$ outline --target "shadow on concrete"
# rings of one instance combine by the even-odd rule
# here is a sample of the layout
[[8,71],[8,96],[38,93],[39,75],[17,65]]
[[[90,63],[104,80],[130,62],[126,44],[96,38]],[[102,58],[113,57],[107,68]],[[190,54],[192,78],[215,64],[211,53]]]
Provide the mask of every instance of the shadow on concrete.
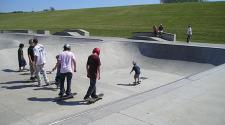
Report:
[[59,105],[70,106],[83,105],[89,105],[87,102],[82,100],[83,101],[68,101],[63,100],[59,101],[54,101]]
[[54,98],[42,98],[32,97],[27,99],[30,101],[32,101],[45,102],[54,101]]
[[148,77],[140,77],[141,81],[142,80],[148,79]]
[[33,81],[26,80],[28,81],[11,81],[0,83],[1,84],[9,84],[22,83],[33,83]]
[[36,88],[32,90],[44,90],[57,91],[58,89],[57,88],[47,87],[44,87],[40,88]]
[[136,86],[136,84],[132,84],[128,83],[129,84],[118,84],[116,85],[127,86]]
[[58,97],[52,98],[42,98],[32,97],[27,99],[30,101],[45,102],[54,102],[59,105],[71,106],[82,105],[89,105],[87,102],[82,100],[83,101],[71,101],[59,100],[59,98]]
[[31,87],[37,87],[37,85],[20,85],[16,86],[2,86],[1,88],[11,89],[12,90],[17,89],[21,89]]
[[21,73],[23,74],[19,74],[22,75],[30,75],[30,73]]
[[10,72],[8,73],[13,72],[20,72],[17,70],[7,69],[3,69],[2,71],[6,72]]

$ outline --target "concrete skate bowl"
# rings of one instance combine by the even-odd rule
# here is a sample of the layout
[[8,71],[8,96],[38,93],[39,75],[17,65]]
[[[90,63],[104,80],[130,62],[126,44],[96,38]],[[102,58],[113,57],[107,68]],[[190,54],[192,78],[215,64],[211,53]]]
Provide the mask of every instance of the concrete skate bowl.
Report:
[[[0,54],[1,58],[0,71],[0,95],[2,107],[0,107],[4,113],[0,118],[0,124],[28,124],[32,123],[39,124],[47,124],[67,116],[83,112],[100,105],[109,104],[116,101],[136,94],[154,89],[181,79],[207,70],[224,63],[225,61],[222,57],[225,55],[225,50],[220,48],[216,48],[193,46],[175,45],[167,44],[124,41],[109,42],[98,39],[82,39],[71,37],[47,36],[39,36],[15,34],[0,34]],[[73,76],[72,92],[78,92],[76,98],[60,103],[51,100],[58,95],[58,90],[51,91],[54,86],[37,88],[39,87],[33,86],[38,83],[29,83],[23,82],[29,79],[29,75],[23,75],[24,73],[13,72],[18,70],[17,51],[19,43],[25,43],[24,54],[27,61],[27,54],[28,40],[35,37],[46,47],[46,54],[47,58],[46,69],[48,71],[52,69],[56,62],[55,56],[62,52],[64,43],[68,43],[71,44],[72,52],[74,52],[77,62],[77,73]],[[94,47],[99,47],[101,50],[101,79],[97,84],[97,93],[101,92],[105,94],[104,99],[93,105],[87,106],[80,104],[80,102],[83,98],[89,85],[89,81],[86,75],[86,62]],[[141,84],[133,87],[133,74],[128,74],[131,71],[133,59],[141,68]],[[49,79],[53,81],[56,73],[48,74]],[[7,109],[3,105],[7,105]],[[6,94],[8,98],[5,98]]]
[[[17,47],[19,43],[25,43],[24,53],[26,56],[26,50],[28,46],[28,40],[34,37],[38,39],[41,44],[45,45],[46,49],[47,58],[47,62],[46,66],[47,70],[51,70],[54,65],[56,61],[55,56],[62,52],[62,48],[65,43],[69,43],[72,47],[72,51],[75,53],[77,61],[78,73],[77,75],[83,78],[86,78],[86,72],[85,67],[88,55],[91,54],[93,48],[97,47],[101,48],[102,74],[102,79],[100,82],[107,84],[114,87],[118,87],[124,89],[139,92],[153,88],[179,79],[191,75],[196,74],[214,67],[224,63],[225,62],[223,57],[225,54],[225,49],[194,46],[176,45],[153,43],[123,41],[107,42],[103,41],[99,39],[81,39],[70,37],[42,36],[38,36],[15,34],[8,34],[4,35],[1,35],[1,53],[3,62],[10,62],[6,64],[2,64],[2,69],[7,69],[7,67],[13,67],[16,71],[17,67],[17,58],[16,53]],[[145,84],[138,89],[130,87],[126,87],[130,84],[132,84],[133,76],[129,74],[132,67],[132,61],[136,61],[138,65],[140,65],[142,73],[141,78]]]

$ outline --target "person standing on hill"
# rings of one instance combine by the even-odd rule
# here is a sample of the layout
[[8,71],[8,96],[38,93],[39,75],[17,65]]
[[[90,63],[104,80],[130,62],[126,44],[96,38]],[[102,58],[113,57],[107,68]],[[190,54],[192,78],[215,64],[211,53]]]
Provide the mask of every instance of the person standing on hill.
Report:
[[71,82],[73,74],[73,72],[76,72],[76,64],[75,57],[74,53],[70,52],[71,48],[69,44],[65,44],[63,48],[64,48],[64,51],[63,52],[59,54],[57,68],[60,64],[60,93],[58,94],[60,98],[62,98],[65,92],[64,86],[65,78],[67,78],[67,83],[66,96],[69,97],[73,97],[72,93],[71,92]]
[[35,74],[37,78],[38,84],[38,86],[41,86],[41,81],[40,74],[42,74],[44,78],[44,80],[47,86],[48,84],[49,86],[49,80],[48,80],[46,72],[44,68],[45,62],[46,64],[45,50],[44,46],[40,44],[38,44],[38,40],[37,39],[33,39],[34,46],[33,50],[34,52],[34,58],[35,70]]
[[[23,52],[24,44],[21,43],[19,44],[18,55],[19,68],[19,72],[23,71],[25,68],[26,64],[26,60],[24,58]],[[22,68],[23,66],[23,70]]]
[[187,29],[187,42],[188,44],[191,40],[192,36],[192,29],[190,24]]
[[158,30],[157,32],[157,26],[155,25],[153,25],[153,31],[154,37],[157,37],[157,34]]
[[87,76],[90,80],[90,85],[84,98],[84,100],[89,100],[91,99],[90,96],[93,98],[98,98],[98,95],[96,93],[96,81],[99,80],[100,80],[100,68],[101,64],[99,56],[100,54],[100,49],[98,48],[94,48],[91,55],[88,57],[87,64],[86,63]]
[[30,80],[35,80],[34,73],[35,69],[34,62],[34,51],[33,50],[34,46],[33,41],[31,38],[29,41],[29,45],[30,45],[28,49],[28,57],[29,61],[30,71],[31,75]]
[[158,29],[159,37],[161,37],[163,32],[164,28],[162,24],[161,23]]

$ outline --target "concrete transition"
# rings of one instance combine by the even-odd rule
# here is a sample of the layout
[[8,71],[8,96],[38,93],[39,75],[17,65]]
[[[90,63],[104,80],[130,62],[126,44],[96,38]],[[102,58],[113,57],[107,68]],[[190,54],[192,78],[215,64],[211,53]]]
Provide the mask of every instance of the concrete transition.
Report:
[[61,32],[57,32],[52,35],[68,36],[74,36],[76,37],[79,36],[77,37],[81,36],[85,37],[89,37],[90,33],[89,35],[89,32],[82,29],[69,29],[65,30]]
[[133,35],[133,39],[146,40],[148,40],[153,41],[151,40],[156,41],[162,41],[162,39],[164,40],[168,41],[172,41],[175,42],[176,40],[176,34],[173,34],[164,32],[162,33],[160,38],[162,38],[160,39],[155,36],[153,32],[134,32]]
[[36,32],[37,34],[50,35],[50,31],[46,30],[37,30]]
[[[66,36],[62,37],[60,36],[4,33],[0,35],[0,54],[1,58],[0,71],[0,125],[7,125],[85,125],[145,125],[202,125],[225,125],[225,106],[225,80],[224,76],[225,72],[225,45],[219,45],[192,43],[190,44],[176,42],[135,40],[120,38],[95,37],[81,38]],[[46,48],[47,63],[46,64],[46,70],[50,71],[56,63],[55,56],[61,52],[64,44],[69,43],[76,57],[77,63],[77,71],[72,80],[72,92],[79,93],[73,99],[62,101],[54,101],[59,91],[54,85],[48,86],[37,87],[37,82],[29,82],[29,72],[18,72],[17,51],[19,43],[25,43],[24,54],[27,61],[27,54],[28,40],[32,38],[37,38]],[[89,85],[89,80],[86,76],[86,71],[85,66],[88,57],[94,47],[98,47],[102,50],[100,55],[102,64],[101,69],[101,79],[97,83],[97,93],[105,93],[104,99],[91,105],[87,105],[82,101]],[[133,86],[133,75],[129,74],[134,59],[141,68],[141,84]],[[48,74],[49,80],[54,81],[55,73]]]

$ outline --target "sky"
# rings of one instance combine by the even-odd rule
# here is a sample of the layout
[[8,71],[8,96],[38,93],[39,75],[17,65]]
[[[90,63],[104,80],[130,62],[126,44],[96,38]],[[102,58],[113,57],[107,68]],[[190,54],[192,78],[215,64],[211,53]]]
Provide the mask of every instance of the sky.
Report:
[[[50,9],[48,8],[53,7],[57,10],[73,9],[88,8],[104,7],[119,6],[135,5],[148,4],[159,4],[160,2],[160,0],[0,0],[0,12],[4,12],[23,11],[40,11],[46,9]],[[223,0],[209,0],[212,1],[225,1]]]
[[4,12],[21,11],[40,11],[44,9],[49,9],[49,7],[53,7],[57,10],[73,9],[88,8],[104,7],[119,6],[133,5],[148,4],[159,4],[160,2],[160,0],[0,0],[0,12]]

